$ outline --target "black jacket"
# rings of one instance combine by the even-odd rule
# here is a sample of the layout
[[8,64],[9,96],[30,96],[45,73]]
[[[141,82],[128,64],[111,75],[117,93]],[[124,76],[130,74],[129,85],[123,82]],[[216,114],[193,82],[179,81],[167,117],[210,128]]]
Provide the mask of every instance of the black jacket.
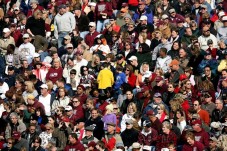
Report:
[[133,143],[138,141],[138,131],[136,131],[136,130],[132,128],[133,129],[128,129],[124,130],[121,134],[121,136],[124,146],[130,147]]
[[95,127],[93,132],[93,136],[100,140],[101,140],[101,139],[104,135],[104,129],[103,131],[104,127],[104,124],[102,120],[101,121],[101,117],[99,117],[93,120],[91,117],[90,119],[86,121],[85,126],[86,127],[91,125]]
[[227,111],[227,108],[225,107],[223,107],[223,109],[221,111],[217,109],[213,110],[212,115],[212,121],[216,122],[220,121],[222,123],[226,122],[225,121],[225,115]]
[[76,19],[76,23],[78,24],[76,24],[78,28],[78,30],[81,32],[90,30],[88,28],[90,27],[88,27],[90,20],[89,22],[89,18],[85,15],[81,14],[82,15],[78,18],[77,16]]

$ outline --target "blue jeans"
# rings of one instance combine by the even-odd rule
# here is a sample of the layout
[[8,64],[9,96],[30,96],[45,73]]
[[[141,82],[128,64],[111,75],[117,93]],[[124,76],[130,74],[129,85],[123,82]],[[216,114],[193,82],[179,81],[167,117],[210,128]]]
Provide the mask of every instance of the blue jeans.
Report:
[[61,32],[60,34],[59,32],[58,39],[58,48],[60,48],[63,44],[63,40],[65,36],[69,34],[69,32]]
[[97,23],[97,30],[96,28],[97,32],[101,32],[105,27],[106,23],[110,22],[109,21],[109,19],[105,19],[107,20],[98,20]]

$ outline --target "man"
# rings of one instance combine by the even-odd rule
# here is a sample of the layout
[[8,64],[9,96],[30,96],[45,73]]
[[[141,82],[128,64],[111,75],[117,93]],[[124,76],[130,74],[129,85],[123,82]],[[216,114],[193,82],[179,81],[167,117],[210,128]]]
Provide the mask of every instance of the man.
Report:
[[89,96],[85,93],[86,89],[83,85],[78,85],[77,88],[77,90],[75,94],[74,93],[75,97],[77,97],[78,98],[81,104],[85,104],[86,101],[88,97]]
[[133,119],[126,119],[126,128],[121,134],[121,136],[124,146],[129,148],[134,142],[137,142],[138,138],[138,131],[133,128],[133,123],[134,123]]
[[9,88],[13,86],[14,86],[16,77],[15,71],[15,67],[13,66],[8,66],[7,71],[7,73],[4,78],[5,82],[8,84]]
[[27,33],[23,35],[23,44],[20,45],[18,49],[18,51],[20,58],[24,58],[27,59],[29,65],[31,63],[33,59],[33,55],[35,52],[35,48],[33,44],[31,42],[30,44],[29,37],[30,37],[29,34],[27,34]]
[[168,72],[170,73],[166,73],[167,77],[169,77],[169,82],[178,83],[179,81],[179,76],[184,73],[183,69],[179,66],[180,64],[178,60],[174,59],[174,61],[173,59],[169,65],[171,70],[171,71]]
[[136,142],[134,143],[133,143],[131,147],[132,149],[132,151],[141,151],[141,147],[140,143]]
[[14,148],[19,150],[23,147],[27,150],[29,150],[29,145],[28,140],[25,139],[21,137],[21,133],[16,131],[14,131],[12,136],[16,141],[15,145],[14,143]]
[[[0,77],[0,97],[1,99],[5,99],[5,93],[9,90],[9,86],[8,85],[3,78],[4,77]],[[14,82],[13,87],[15,84]]]
[[23,138],[27,140],[29,144],[29,147],[31,147],[33,142],[34,142],[36,137],[39,136],[39,133],[36,132],[36,124],[30,124],[27,130],[22,133],[21,136]]
[[126,62],[124,56],[122,54],[118,54],[116,57],[117,60],[114,66],[115,66],[115,68],[118,66],[120,66],[124,68],[126,64]]
[[225,15],[225,12],[221,10],[221,12],[220,10],[218,14],[218,18],[214,23],[214,29],[217,30],[220,28],[222,28],[223,24],[224,25],[222,21],[222,17],[226,16]]
[[93,46],[95,37],[96,37],[100,34],[96,31],[96,23],[94,22],[90,22],[88,26],[89,26],[89,32],[85,37],[84,39],[86,44],[90,47],[92,47]]
[[217,98],[219,99],[216,99],[215,103],[216,107],[212,113],[212,121],[218,122],[219,121],[222,123],[226,122],[225,121],[225,116],[224,116],[227,111],[225,105],[224,107],[223,100],[221,98]]
[[139,99],[143,102],[142,105],[143,103],[142,108],[143,111],[148,104],[149,102],[150,104],[151,98],[150,88],[147,86],[143,86],[141,90],[142,95]]
[[88,62],[88,61],[83,58],[83,54],[82,50],[80,50],[78,49],[75,53],[74,58],[74,62],[76,66],[76,68],[78,68],[79,69],[78,71],[77,69],[78,73],[80,73],[80,69],[82,66],[87,66]]
[[29,75],[30,82],[31,80],[32,82],[33,83],[36,90],[37,90],[38,94],[41,94],[41,87],[40,87],[43,83],[43,82],[36,78],[37,77],[33,74],[31,75]]
[[217,29],[218,35],[217,33],[217,37],[218,41],[223,40],[225,43],[226,45],[227,41],[227,16],[223,16],[225,17],[222,17],[223,27]]
[[45,113],[45,110],[43,104],[39,102],[39,101],[35,99],[34,95],[30,94],[27,96],[27,100],[24,100],[28,103],[27,108],[28,112],[31,113],[35,113],[35,111],[38,107],[39,108],[43,111],[40,112]]
[[[77,124],[75,123],[76,121],[75,122],[76,118],[73,112],[73,110],[72,106],[69,105],[65,107],[66,118],[67,117],[68,117],[71,124],[72,123],[73,125]],[[78,118],[78,120],[79,120],[79,119]]]
[[148,110],[150,111],[147,111],[146,115],[144,115],[145,118],[149,118],[147,119],[150,120],[151,124],[151,128],[155,129],[156,131],[157,129],[158,134],[160,134],[162,130],[162,124],[158,118],[157,119],[156,115],[153,110]]
[[54,31],[54,35],[57,40],[58,38],[58,47],[59,49],[62,45],[63,38],[67,35],[72,32],[73,28],[74,30],[75,28],[76,23],[74,15],[70,12],[67,12],[66,7],[67,6],[63,4],[59,6],[59,13],[55,16],[54,21],[54,27],[55,25]]
[[62,55],[61,59],[64,65],[65,63],[66,65],[68,58],[73,58],[74,56],[74,52],[73,45],[70,43],[69,42],[66,46],[67,53],[63,55]]
[[83,143],[84,147],[87,147],[89,143],[93,141],[94,142],[98,142],[98,139],[93,136],[93,132],[94,128],[93,126],[87,126],[85,129],[85,137],[80,141]]
[[69,140],[70,145],[67,145],[64,150],[64,151],[77,150],[81,151],[85,151],[85,150],[84,146],[79,142],[81,141],[78,141],[78,138],[76,133],[71,133],[69,136],[68,140]]
[[146,28],[147,32],[145,33],[149,34],[152,34],[153,30],[154,32],[154,28],[153,24],[149,23],[148,24],[148,20],[147,16],[143,15],[140,17],[140,22],[137,26],[135,30],[139,33],[142,31],[143,31],[144,28]]
[[162,10],[163,14],[168,14],[171,7],[171,3],[170,5],[169,0],[162,0],[161,3]]
[[72,97],[74,95],[72,89],[70,85],[66,84],[65,79],[63,78],[61,78],[57,80],[56,83],[57,87],[56,92],[57,92],[59,88],[64,88],[66,91],[68,95],[68,96]]
[[66,35],[65,37],[64,35],[63,44],[59,49],[58,47],[57,53],[58,51],[58,55],[60,58],[65,54],[67,54],[67,46],[69,43],[70,45],[72,41],[70,36],[68,35]]
[[15,41],[13,37],[11,37],[11,32],[9,28],[4,28],[3,31],[3,35],[1,39],[0,40],[0,47],[1,53],[5,55],[6,54],[8,45],[11,44],[15,45]]
[[146,146],[144,145],[153,146],[153,148],[156,144],[158,138],[158,134],[157,130],[156,130],[151,127],[151,123],[150,120],[145,120],[143,123],[143,128],[141,132],[139,132],[138,141],[141,145]]
[[[212,82],[214,86],[215,91],[217,89],[218,81],[218,75],[217,77],[216,73],[212,73],[212,69],[214,71],[217,69],[215,67],[211,68],[211,66],[207,65],[203,68],[204,70],[204,76],[200,79],[202,79],[202,81],[208,80]],[[208,53],[209,56],[207,56],[211,58],[211,54]],[[213,63],[213,65],[214,67],[216,63]]]
[[178,20],[181,19],[179,20],[184,20],[184,17],[181,15],[176,13],[175,9],[173,8],[169,10],[170,18],[169,19],[171,23],[176,24],[177,23],[177,19]]
[[94,129],[93,133],[94,137],[95,137],[100,140],[103,136],[104,134],[104,130],[103,132],[104,126],[104,124],[100,116],[99,117],[98,109],[91,109],[91,118],[90,118],[86,121],[85,126],[93,126],[91,125],[95,126]]
[[186,151],[196,149],[198,151],[203,151],[205,149],[203,144],[195,140],[195,137],[193,133],[192,132],[188,132],[185,137],[187,141],[187,142],[188,143],[183,145],[183,150]]
[[193,34],[192,35],[192,31],[190,27],[186,27],[188,28],[185,28],[185,32],[181,39],[181,42],[186,46],[190,45],[191,43],[191,38]]
[[160,68],[162,69],[164,73],[168,72],[170,68],[169,67],[168,65],[170,64],[172,60],[170,56],[167,55],[167,49],[165,48],[160,48],[159,55],[159,57],[157,59],[155,68],[158,69],[156,68]]
[[109,150],[114,150],[116,144],[119,143],[123,143],[122,140],[121,136],[120,135],[115,133],[116,125],[115,123],[109,122],[107,124],[107,131],[103,138],[102,137],[102,141],[106,144],[104,145],[107,146],[108,151]]
[[78,141],[80,141],[86,136],[85,133],[85,120],[83,119],[77,119],[79,120],[74,121],[76,120],[72,121],[73,122],[75,123],[74,131],[75,130],[78,137]]
[[21,133],[25,131],[26,130],[26,126],[25,125],[19,118],[18,114],[16,112],[12,112],[10,115],[10,121],[7,126],[5,132],[5,139],[7,139],[13,137],[13,131],[16,131]]
[[194,110],[199,114],[201,121],[202,119],[204,123],[208,126],[209,126],[210,122],[210,118],[209,113],[205,110],[201,109],[201,101],[195,100],[193,104],[194,108]]
[[[132,18],[130,14],[126,13],[124,13],[125,14],[123,18],[124,19],[124,23],[121,27],[121,30],[119,31],[127,31],[128,30],[128,26],[131,21],[132,23]],[[120,26],[122,24],[118,22],[118,18],[117,21],[117,22]],[[122,16],[123,13],[121,13]]]
[[216,107],[214,102],[212,102],[212,97],[208,91],[207,93],[203,94],[204,100],[205,101],[202,105],[201,108],[207,111],[208,112],[210,117],[212,116],[212,113],[213,111]]
[[219,147],[219,140],[218,142],[217,138],[214,137],[210,137],[209,142],[209,146],[208,150],[211,151],[222,151],[222,148]]
[[80,37],[84,39],[85,35],[87,34],[89,29],[88,30],[89,26],[88,28],[89,22],[89,18],[84,14],[82,14],[81,7],[76,5],[74,8],[74,12],[76,20],[76,26],[77,26],[80,33]]
[[201,120],[197,120],[199,119],[195,120],[192,122],[192,124],[193,132],[195,136],[195,141],[197,141],[201,143],[207,148],[209,145],[209,134],[202,128],[202,124]]
[[207,40],[210,39],[213,41],[213,47],[216,48],[217,48],[218,44],[217,43],[217,39],[214,35],[210,33],[210,31],[209,27],[205,26],[202,28],[202,35],[198,37],[198,42],[200,43],[201,49],[205,51],[209,48],[207,44]]
[[38,98],[39,102],[43,104],[45,111],[46,115],[49,116],[51,115],[51,108],[53,101],[51,94],[49,94],[48,90],[48,86],[45,84],[43,84],[40,86],[41,90],[41,94]]
[[146,6],[145,1],[140,1],[139,4],[138,8],[134,15],[133,16],[133,21],[136,23],[138,23],[138,21],[140,17],[140,16],[145,15],[148,19],[148,23],[153,23],[153,15],[152,11],[148,8],[146,8]]
[[98,84],[98,88],[103,90],[107,88],[108,87],[112,87],[112,86],[114,83],[114,77],[112,71],[108,68],[109,66],[109,64],[105,62],[103,64],[103,68],[99,73],[97,79]]

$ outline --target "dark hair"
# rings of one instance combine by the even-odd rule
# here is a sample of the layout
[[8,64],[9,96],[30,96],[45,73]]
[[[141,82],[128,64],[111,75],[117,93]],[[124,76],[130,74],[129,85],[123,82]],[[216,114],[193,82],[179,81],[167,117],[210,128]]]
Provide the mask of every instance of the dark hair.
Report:
[[61,78],[56,81],[61,82],[65,84],[65,79],[63,78]]
[[77,72],[75,69],[74,70],[73,68],[70,72],[70,74],[75,74],[76,76]]
[[70,61],[74,61],[74,59],[70,57],[67,59],[67,63],[70,59]]
[[37,135],[34,139],[34,142],[37,140],[40,145],[42,143],[42,139],[38,136]]
[[75,133],[70,133],[71,137],[76,139],[77,141],[78,139],[77,134]]
[[45,116],[45,111],[40,107],[39,107],[35,109],[37,110],[35,111],[40,111],[40,115],[41,117]]
[[167,49],[163,47],[159,49],[161,50],[160,51],[164,52],[166,54],[167,53]]
[[81,66],[80,71],[82,73],[80,73],[83,77],[84,75],[84,69],[85,67],[88,71],[88,67],[86,66]]
[[32,74],[33,75],[29,75],[29,77],[30,81],[34,81],[37,80],[36,75]]
[[97,145],[99,145],[100,148],[105,149],[105,145],[104,142],[100,141],[99,142],[98,140]]

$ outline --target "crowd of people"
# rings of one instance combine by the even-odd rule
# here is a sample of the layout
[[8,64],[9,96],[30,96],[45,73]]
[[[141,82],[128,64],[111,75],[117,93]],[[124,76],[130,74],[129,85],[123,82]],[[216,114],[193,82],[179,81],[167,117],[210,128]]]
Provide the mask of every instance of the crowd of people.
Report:
[[160,151],[227,151],[227,0],[108,0],[0,0],[0,150],[5,151]]

